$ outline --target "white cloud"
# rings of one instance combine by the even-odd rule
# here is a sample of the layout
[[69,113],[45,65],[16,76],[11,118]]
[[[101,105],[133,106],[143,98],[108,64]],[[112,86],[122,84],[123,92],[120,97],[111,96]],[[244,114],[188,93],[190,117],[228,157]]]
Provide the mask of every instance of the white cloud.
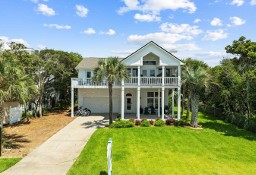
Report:
[[186,10],[190,13],[194,13],[196,10],[197,9],[194,3],[189,0],[147,0],[140,1],[138,0],[123,0],[125,6],[120,8],[118,11],[119,14],[121,14],[125,13],[129,11],[137,10],[145,12],[159,12],[163,10],[173,10],[182,9]]
[[163,32],[175,33],[187,35],[197,35],[201,33],[203,31],[201,30],[200,30],[198,26],[192,26],[188,24],[181,24],[167,23],[163,23],[160,27]]
[[131,35],[128,37],[128,41],[131,42],[135,43],[144,44],[150,41],[154,41],[160,44],[167,43],[174,43],[181,40],[189,40],[194,39],[190,36],[188,36],[179,34],[175,34],[162,32],[157,32],[159,33],[151,33],[144,35]]
[[206,31],[206,34],[203,38],[203,40],[206,40],[215,41],[227,38],[228,34],[223,31],[225,30],[219,29],[218,30],[210,31],[211,30]]
[[240,6],[244,4],[244,0],[232,0],[231,5],[233,5]]
[[170,51],[170,50],[173,51],[179,52],[180,51],[191,51],[200,50],[200,49],[196,44],[192,43],[189,43],[185,44],[162,44],[161,46],[166,49]]
[[237,25],[241,25],[245,24],[246,21],[238,17],[237,17],[233,16],[235,17],[230,17],[231,23],[231,24],[235,25],[239,26]]
[[56,14],[54,10],[53,9],[48,7],[47,5],[43,4],[38,4],[38,6],[37,10],[43,14],[43,15],[50,16],[54,16]]
[[134,17],[137,21],[146,22],[160,21],[161,19],[162,18],[157,15],[153,14],[140,14],[138,13],[134,15]]
[[40,50],[43,50],[47,48],[45,45],[40,44],[38,46],[37,44],[37,48]]
[[83,31],[84,34],[90,34],[88,35],[92,34],[96,34],[96,32],[93,28],[89,28]]
[[252,5],[256,5],[256,0],[251,0],[250,3]]
[[89,11],[87,8],[81,5],[76,5],[76,14],[81,17],[86,17]]
[[[35,3],[39,3],[40,0],[31,0],[31,2]],[[48,2],[48,0],[42,0],[40,1]]]
[[116,33],[113,29],[109,29],[108,31],[103,34],[109,35],[112,36],[110,35],[115,35]]
[[18,38],[10,39],[6,36],[0,36],[0,39],[3,44],[4,47],[9,47],[8,44],[9,43],[13,42],[25,45],[27,47],[29,47],[29,45],[27,41],[21,38]]
[[202,21],[200,20],[202,19],[195,19],[194,22],[196,24]]
[[51,28],[62,29],[67,30],[71,29],[71,26],[67,25],[51,24],[44,24],[45,27]]
[[220,19],[218,18],[213,18],[213,19],[210,24],[213,26],[222,26],[222,23]]

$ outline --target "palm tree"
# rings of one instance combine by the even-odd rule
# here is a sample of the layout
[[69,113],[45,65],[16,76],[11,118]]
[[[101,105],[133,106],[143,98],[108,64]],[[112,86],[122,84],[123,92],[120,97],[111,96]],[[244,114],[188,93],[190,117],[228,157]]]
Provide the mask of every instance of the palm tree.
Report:
[[196,67],[194,67],[190,66],[192,67],[187,67],[186,72],[184,76],[185,80],[184,81],[186,85],[186,87],[188,91],[188,99],[191,99],[192,116],[191,121],[190,123],[192,127],[197,127],[198,125],[198,107],[200,96],[204,91],[205,93],[205,88],[207,87],[207,83],[209,79],[209,75],[207,72],[206,68],[200,66]]
[[112,97],[112,91],[113,85],[115,81],[120,81],[128,78],[128,73],[126,68],[125,65],[120,62],[117,57],[112,57],[105,59],[101,59],[98,61],[98,65],[94,70],[94,75],[93,79],[96,81],[103,81],[105,78],[108,82],[109,98],[109,123],[110,125],[113,121],[113,116]]

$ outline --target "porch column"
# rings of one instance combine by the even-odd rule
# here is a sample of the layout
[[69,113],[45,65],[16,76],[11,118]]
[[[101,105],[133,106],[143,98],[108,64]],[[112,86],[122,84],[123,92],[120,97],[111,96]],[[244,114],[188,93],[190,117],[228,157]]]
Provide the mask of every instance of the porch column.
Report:
[[181,89],[182,88],[178,87],[178,108],[177,115],[177,119],[180,120],[181,108],[180,110],[181,104]]
[[162,87],[162,118],[164,121],[164,93],[165,89],[166,88]]
[[164,86],[165,82],[164,84],[165,71],[165,66],[162,66],[162,86]]
[[158,90],[158,117],[160,117],[160,87]]
[[140,87],[138,87],[137,90],[137,119],[140,119]]
[[173,88],[172,90],[172,117],[174,117],[174,94],[175,90]]
[[179,64],[178,69],[178,85],[180,88],[181,84],[181,66]]
[[74,89],[75,88],[71,87],[71,117],[74,117]]
[[122,85],[121,90],[121,119],[124,120],[124,88]]
[[138,66],[138,86],[140,86],[140,79],[141,75],[140,66]]

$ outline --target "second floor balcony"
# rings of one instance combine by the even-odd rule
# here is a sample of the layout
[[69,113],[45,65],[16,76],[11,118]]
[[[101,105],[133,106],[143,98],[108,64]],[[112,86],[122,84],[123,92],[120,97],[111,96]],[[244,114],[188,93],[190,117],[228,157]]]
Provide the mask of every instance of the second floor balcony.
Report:
[[[143,87],[148,86],[178,86],[179,84],[179,82],[178,77],[163,77],[165,78],[159,77],[139,77],[141,78],[135,77],[131,77],[127,80],[125,80],[123,85],[126,87],[130,87],[139,86]],[[99,82],[94,81],[90,78],[85,79],[79,78],[72,78],[72,87],[77,88],[107,88],[108,86],[108,81],[106,80]],[[121,87],[123,83],[119,82],[114,82],[113,86],[116,87]]]

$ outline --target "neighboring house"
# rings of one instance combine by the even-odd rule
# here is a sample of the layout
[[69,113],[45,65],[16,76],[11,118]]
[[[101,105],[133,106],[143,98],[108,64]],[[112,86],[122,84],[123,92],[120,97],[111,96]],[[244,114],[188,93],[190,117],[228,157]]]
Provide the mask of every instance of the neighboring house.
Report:
[[1,118],[0,119],[3,123],[4,124],[12,124],[17,122],[21,120],[22,114],[22,109],[19,103],[20,102],[4,102],[1,107],[2,109],[2,114],[0,116]]
[[[178,94],[177,99],[177,103],[178,109],[177,118],[180,119],[181,87],[181,67],[184,63],[172,54],[152,41],[125,58],[120,60],[127,68],[130,75],[130,79],[120,82],[116,82],[113,86],[113,113],[121,113],[121,118],[124,119],[125,114],[130,113],[130,114],[134,113],[139,120],[141,114],[153,114],[164,119],[164,107],[168,105],[168,98],[171,93],[172,95],[172,109],[174,106],[174,90],[177,90]],[[93,73],[94,68],[98,65],[99,58],[85,58],[78,64],[76,68],[78,71],[78,78],[72,78],[71,86],[72,92],[71,102],[72,110],[74,105],[74,88],[78,88],[78,106],[84,106],[91,109],[92,113],[108,113],[109,109],[108,92],[108,85],[107,81],[97,82],[92,81]],[[173,110],[171,115],[174,115]]]

